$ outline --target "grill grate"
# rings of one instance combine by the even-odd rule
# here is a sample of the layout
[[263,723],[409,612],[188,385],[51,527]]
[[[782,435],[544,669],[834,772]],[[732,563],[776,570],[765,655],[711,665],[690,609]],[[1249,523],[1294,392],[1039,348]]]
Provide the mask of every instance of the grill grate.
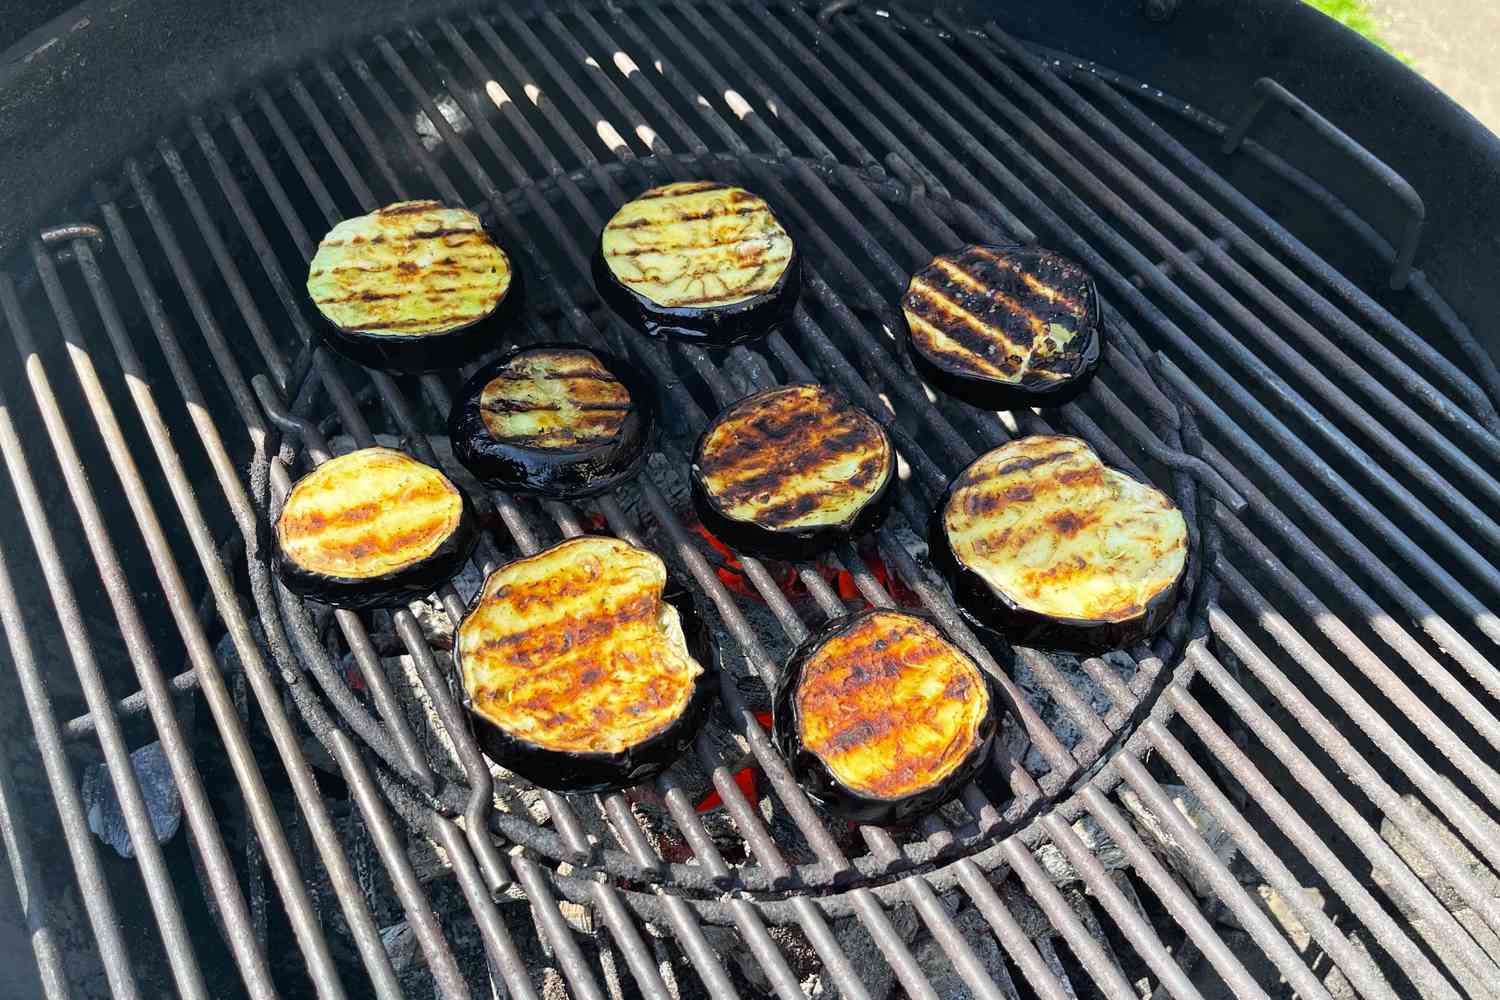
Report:
[[[974,996],[1137,996],[1126,967],[1184,998],[1220,980],[1240,996],[1267,996],[1277,976],[1302,996],[1330,995],[1315,963],[1214,848],[1230,842],[1354,989],[1368,997],[1451,996],[1500,979],[1486,930],[1500,931],[1500,908],[1484,877],[1500,866],[1500,778],[1478,748],[1497,746],[1494,593],[1500,423],[1484,387],[1255,207],[1088,67],[1052,65],[1000,32],[882,12],[844,12],[823,30],[803,8],[648,6],[519,17],[509,12],[392,33],[194,120],[98,190],[97,226],[50,232],[0,285],[0,303],[42,425],[0,406],[0,448],[89,712],[59,724],[30,637],[40,614],[17,600],[18,558],[0,554],[0,613],[109,990],[120,997],[150,994],[86,823],[63,740],[96,739],[120,795],[169,978],[183,996],[291,994],[253,878],[263,858],[315,994],[396,996],[401,988],[314,767],[341,774],[442,997],[473,996],[390,811],[442,848],[479,931],[495,982],[518,998],[538,995],[497,894],[520,889],[574,994],[602,998],[609,987],[567,926],[558,899],[589,905],[644,995],[679,992],[639,917],[668,932],[710,993],[732,996],[743,983],[706,925],[730,925],[781,997],[803,995],[774,924],[796,925],[845,996],[873,995],[833,926],[857,919],[909,995],[939,995],[895,918],[909,907]],[[436,461],[426,434],[451,401],[443,379],[347,381],[342,365],[314,351],[296,284],[317,225],[423,191],[491,209],[550,294],[549,325],[638,354],[693,428],[714,408],[773,378],[826,378],[876,411],[887,394],[913,482],[901,510],[919,526],[929,496],[981,446],[1052,427],[1089,438],[1113,464],[1196,469],[1178,447],[1210,458],[1203,505],[1213,644],[1191,643],[1175,683],[1160,651],[1138,650],[1130,677],[1097,659],[1080,666],[1109,702],[1103,711],[1049,658],[1021,653],[1051,707],[1082,735],[1071,747],[1012,684],[1019,726],[1036,757],[1008,761],[1008,802],[968,788],[957,827],[932,816],[908,837],[869,827],[843,844],[796,787],[733,684],[724,705],[814,860],[793,857],[705,738],[697,746],[748,853],[744,864],[727,861],[672,777],[658,791],[695,859],[669,863],[653,847],[625,796],[545,797],[547,828],[492,810],[493,787],[438,661],[409,611],[391,619],[456,756],[457,773],[435,765],[359,615],[333,616],[365,684],[368,704],[353,694],[305,610],[273,587],[253,546],[258,521],[289,484],[290,432],[319,460],[331,446],[309,414],[326,414],[358,445],[391,428],[422,459]],[[691,348],[665,352],[597,325],[577,287],[603,207],[648,182],[695,171],[748,170],[818,248],[792,328],[718,366]],[[1116,310],[1109,370],[1083,402],[1007,424],[931,401],[872,327],[913,264],[944,244],[998,232],[1049,242],[1087,261]],[[125,725],[145,713],[173,767],[211,908],[224,926],[236,982],[207,967],[129,766]],[[658,468],[640,484],[640,509],[705,590],[757,676],[773,677],[776,660],[676,516]],[[256,836],[237,866],[173,692],[199,690]],[[500,533],[479,554],[485,568],[585,528],[584,511],[494,497]],[[141,690],[118,699],[77,557],[58,545],[71,524],[46,498],[61,479]],[[877,540],[883,562],[961,637],[966,632],[894,528]],[[945,903],[955,895],[980,915],[1022,981],[987,966]],[[746,558],[743,568],[790,643],[808,628],[766,567]],[[1036,858],[1043,845],[1062,853],[1113,926],[1077,909]],[[1113,878],[1071,822],[1093,820],[1129,861],[1132,881]],[[229,674],[192,597],[206,586],[244,672]],[[892,600],[863,554],[845,545],[835,559],[870,603]],[[1474,342],[1416,271],[1409,283],[1448,341]],[[253,617],[237,596],[223,534],[248,538]],[[820,615],[843,613],[845,602],[813,566],[797,570]],[[616,497],[591,504],[613,533],[637,542],[643,529]],[[1424,815],[1423,800],[1480,856],[1470,865]],[[1193,889],[1215,896],[1238,930],[1212,924]],[[1038,908],[1057,936],[1033,939],[1017,916]],[[1104,759],[1105,769],[1060,809],[1047,808]],[[1306,182],[1248,139],[1243,147],[1298,185]],[[1180,784],[1202,805],[1191,821],[1171,801]],[[1165,861],[1133,801],[1178,852]],[[1339,913],[1311,902],[1308,885],[1338,898]],[[15,832],[6,781],[0,781],[0,818]],[[39,944],[43,970],[60,982],[59,958]],[[455,620],[463,602],[451,585],[438,596]],[[296,808],[278,811],[271,788],[286,784]],[[310,759],[303,725],[332,758]],[[490,827],[526,850],[498,851]],[[1392,826],[1422,861],[1391,847]],[[179,648],[191,670],[167,676]],[[1133,730],[1130,754],[1106,752]],[[1189,976],[1190,948],[1208,967]]]

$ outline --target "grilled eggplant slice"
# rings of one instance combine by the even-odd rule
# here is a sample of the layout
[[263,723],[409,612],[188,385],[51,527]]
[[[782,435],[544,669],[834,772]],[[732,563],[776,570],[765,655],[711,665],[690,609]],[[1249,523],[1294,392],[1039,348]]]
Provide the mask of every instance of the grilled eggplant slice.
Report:
[[655,396],[638,370],[619,358],[576,345],[546,344],[516,349],[478,371],[464,386],[449,417],[449,434],[456,456],[478,479],[497,489],[562,499],[592,496],[633,478],[645,456],[656,421]]
[[932,522],[928,543],[935,562],[947,575],[961,609],[972,622],[1025,646],[1092,655],[1138,643],[1164,624],[1178,599],[1187,563],[1188,537],[1186,521],[1171,499],[1154,487],[1106,466],[1084,440],[1061,436],[1030,436],[1013,441],[981,456],[955,479]]
[[790,315],[800,287],[800,263],[793,242],[764,200],[747,190],[710,181],[678,182],[649,190],[621,207],[605,226],[594,262],[595,285],[600,295],[624,320],[647,335],[685,339],[707,347],[725,348],[764,335]]
[[636,785],[667,768],[686,751],[711,703],[717,682],[714,652],[705,628],[685,589],[671,588],[665,564],[654,554],[613,538],[583,535],[492,572],[457,632],[454,654],[480,746],[491,760],[546,788],[559,791],[596,791]]
[[951,254],[940,255],[912,277],[901,303],[910,355],[920,374],[943,392],[982,408],[1004,410],[1038,406],[1060,406],[1079,395],[1095,372],[1101,357],[1100,305],[1094,281],[1078,264],[1056,252],[1036,247],[971,245]]
[[499,344],[505,320],[519,308],[521,284],[508,256],[486,233],[477,215],[467,209],[447,207],[434,200],[397,202],[369,214],[342,221],[324,237],[310,265],[307,290],[326,321],[325,336],[330,345],[350,359],[374,368],[407,372],[431,371],[457,367]]
[[330,459],[294,484],[274,527],[273,567],[290,591],[342,609],[397,606],[429,594],[460,572],[478,540],[477,520],[467,496],[441,472],[393,449],[370,447]]
[[801,383],[764,390],[736,403],[716,417],[698,440],[690,475],[695,506],[704,525],[721,540],[748,553],[776,558],[799,558],[874,529],[893,500],[896,459],[891,439],[877,420],[833,391],[814,384]]
[[830,810],[860,823],[898,823],[942,804],[976,773],[989,754],[997,724],[994,696],[986,675],[925,616],[884,609],[872,609],[836,620],[797,647],[784,670],[773,701],[773,737],[802,786]]

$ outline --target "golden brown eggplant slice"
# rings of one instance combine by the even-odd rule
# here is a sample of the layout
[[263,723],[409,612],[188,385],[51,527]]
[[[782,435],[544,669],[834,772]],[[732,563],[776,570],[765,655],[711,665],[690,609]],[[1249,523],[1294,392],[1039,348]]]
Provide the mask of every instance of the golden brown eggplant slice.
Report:
[[874,529],[892,501],[897,457],[888,434],[874,418],[836,392],[814,384],[802,383],[768,389],[739,401],[717,416],[699,439],[690,475],[696,509],[705,526],[722,541],[752,554],[781,558],[801,558]]
[[447,207],[434,200],[398,202],[366,215],[343,220],[324,237],[310,265],[307,291],[327,322],[326,337],[331,346],[353,360],[374,368],[417,372],[457,367],[500,345],[503,322],[518,309],[521,283],[509,257],[487,234],[477,215],[468,209]]
[[670,591],[666,565],[654,554],[613,538],[583,535],[492,572],[457,633],[454,654],[480,745],[489,758],[543,787],[560,791],[594,791],[637,784],[667,768],[685,752],[711,703],[717,681],[712,645],[686,591]]
[[764,335],[790,315],[800,287],[800,263],[792,240],[765,201],[745,189],[710,181],[677,182],[648,190],[620,208],[604,227],[594,262],[595,285],[600,295],[623,319],[645,334],[690,340],[708,347],[726,347]]
[[1100,307],[1094,281],[1078,264],[1058,253],[1037,247],[973,245],[939,256],[912,277],[901,303],[910,355],[921,374],[943,392],[984,408],[997,410],[1063,405],[1083,390],[1097,368],[1101,355]]
[[336,607],[353,608],[395,606],[428,594],[459,572],[477,541],[477,522],[466,496],[442,472],[395,450],[373,446],[330,459],[294,484],[274,527],[273,566],[291,591]]
[[942,804],[976,773],[988,756],[997,724],[994,696],[986,675],[925,616],[884,609],[873,609],[834,621],[798,647],[785,668],[773,702],[773,737],[802,785],[830,810],[858,822],[897,823]]
[[1021,645],[1092,655],[1137,643],[1163,625],[1176,603],[1187,565],[1188,537],[1186,521],[1169,497],[1154,487],[1104,465],[1086,442],[1069,436],[1031,436],[1012,441],[981,456],[955,479],[932,522],[929,545],[935,562],[946,572],[960,606],[971,620]]
[[517,349],[479,370],[463,387],[450,414],[449,432],[456,456],[477,477],[493,488],[561,499],[591,496],[612,488],[634,476],[646,454],[655,424],[656,406],[653,392],[638,369],[619,358],[576,345],[544,344]]

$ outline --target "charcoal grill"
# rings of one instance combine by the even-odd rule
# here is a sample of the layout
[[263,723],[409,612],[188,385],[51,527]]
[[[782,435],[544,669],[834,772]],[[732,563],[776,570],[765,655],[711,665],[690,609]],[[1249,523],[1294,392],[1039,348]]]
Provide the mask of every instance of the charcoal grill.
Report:
[[[0,770],[0,818],[47,995],[399,997],[407,987],[380,933],[387,918],[406,920],[426,971],[416,987],[441,997],[540,996],[802,994],[809,975],[846,996],[1142,996],[1487,996],[1500,982],[1500,849],[1494,666],[1500,379],[1491,356],[1414,261],[1426,209],[1410,184],[1288,89],[1262,80],[1232,127],[1147,85],[972,18],[848,4],[703,7],[685,3],[463,13],[366,26],[325,51],[149,131],[79,199],[60,200],[21,234],[0,285],[0,311],[21,363],[4,380],[0,446],[20,517],[0,535],[0,616],[49,795]],[[432,462],[454,380],[367,373],[317,349],[299,281],[322,226],[394,199],[428,195],[475,206],[519,255],[538,303],[516,338],[573,337],[633,356],[653,374],[678,424],[635,488],[575,507],[490,495],[480,569],[590,529],[653,545],[695,580],[743,669],[726,684],[718,726],[743,741],[742,761],[705,735],[694,750],[705,788],[672,771],[645,794],[516,799],[494,780],[465,728],[445,656],[416,615],[318,617],[273,584],[264,564],[263,529],[297,469],[385,434]],[[1018,434],[1055,430],[1087,437],[1109,461],[1159,481],[1192,515],[1200,580],[1159,646],[1077,664],[1024,650],[997,663],[964,628],[914,542],[931,500],[975,453]],[[821,617],[902,598],[921,603],[1003,680],[1011,715],[989,778],[913,829],[839,829],[798,790],[755,717],[757,687]],[[682,442],[724,404],[777,380],[826,380],[888,420],[906,465],[897,515],[873,542],[783,575],[748,557],[729,564],[679,517]],[[1039,239],[1088,263],[1110,307],[1107,365],[1079,403],[1005,420],[928,395],[891,338],[891,306],[912,267],[963,240]],[[613,206],[647,185],[706,173],[772,197],[808,255],[804,304],[784,331],[722,357],[648,342],[622,331],[587,287],[589,244]],[[1252,136],[1295,118],[1402,212],[1381,229]],[[128,751],[156,739],[173,769],[192,850],[157,843]],[[1209,163],[1272,206],[1303,198],[1386,270],[1343,273]],[[107,763],[137,858],[123,867],[90,834],[75,761]],[[729,818],[712,833],[697,801],[711,789]],[[456,619],[464,596],[446,587],[432,610]],[[527,934],[562,979],[528,967]],[[752,795],[735,778],[746,760],[765,778]],[[1114,844],[1124,867],[1105,867],[1098,834]],[[580,903],[603,934],[576,933]],[[477,929],[476,966],[456,944]],[[855,925],[874,950],[851,950]]]

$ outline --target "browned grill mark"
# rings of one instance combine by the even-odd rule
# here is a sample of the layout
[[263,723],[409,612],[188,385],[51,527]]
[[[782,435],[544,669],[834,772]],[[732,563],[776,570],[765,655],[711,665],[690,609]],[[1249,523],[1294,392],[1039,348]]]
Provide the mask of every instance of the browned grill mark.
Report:
[[1040,456],[1026,456],[1007,463],[994,470],[994,476],[1006,476],[1066,460],[1073,456],[1068,452],[1062,451]]
[[[699,212],[676,212],[669,221],[674,223],[732,217],[740,217],[766,211],[765,206],[756,204],[734,208],[714,208]],[[663,220],[646,217],[622,222],[612,222],[606,227],[613,230],[641,228],[665,224]]]
[[[559,404],[541,404],[518,400],[499,398],[481,404],[481,409],[489,412],[498,413],[558,412],[565,408]],[[594,412],[609,413],[630,411],[632,407],[629,403],[602,402],[591,402],[585,407],[579,407],[578,412],[581,419],[588,419],[589,414]]]
[[1078,369],[1090,340],[1055,335],[1055,326],[1076,332],[1088,322],[1087,277],[1072,264],[1049,252],[1017,251],[1017,260],[983,247],[970,247],[938,258],[913,277],[901,305],[912,321],[912,335],[923,351],[960,369],[975,366],[1003,378],[1015,377],[1064,378]]
[[442,520],[436,518],[408,531],[394,534],[370,532],[340,543],[328,540],[318,542],[324,552],[331,554],[344,554],[356,560],[378,553],[400,554],[422,542],[428,542],[446,526]]
[[666,571],[658,558],[617,540],[591,537],[573,540],[503,568],[487,580],[479,606],[462,623],[456,640],[465,686],[477,710],[503,729],[553,748],[579,752],[616,752],[652,738],[677,720],[702,670],[663,628],[661,590]]
[[[640,245],[624,249],[617,249],[611,252],[611,256],[622,257],[635,257],[652,253],[671,254],[689,250],[701,250],[714,249],[746,241],[741,239],[724,239],[707,243]],[[755,246],[751,248],[764,253],[764,247]],[[754,237],[753,240],[760,240],[762,237]]]
[[1046,327],[1040,312],[1029,304],[1006,293],[985,270],[966,261],[949,263],[940,258],[936,268],[924,274],[923,281],[931,291],[944,296],[962,311],[960,318],[968,317],[976,330],[998,333],[1019,346],[1027,347],[1046,335]]
[[1012,361],[1013,354],[996,357],[994,348],[1015,346],[1029,349],[1032,343],[1031,331],[1017,332],[1012,336],[1008,331],[998,331],[973,313],[960,309],[956,312],[931,294],[925,286],[915,286],[903,305],[904,309],[937,329],[964,349],[1000,367],[1019,367],[1019,360]]
[[[805,663],[795,696],[804,745],[837,772],[842,763],[857,770],[859,791],[881,797],[905,795],[936,782],[972,750],[979,720],[988,709],[988,694],[976,669],[929,624],[896,612],[877,612],[832,635]],[[941,697],[918,693],[933,669],[945,672]]]
[[366,331],[388,329],[395,330],[413,327],[437,327],[460,320],[471,320],[476,318],[468,313],[456,313],[452,314],[439,314],[434,316],[411,319],[385,320],[374,320],[362,322],[358,325],[358,331]]
[[[974,251],[995,266],[1019,275],[1022,281],[1036,294],[1052,303],[1060,303],[1072,315],[1082,318],[1087,311],[1084,301],[1069,294],[1066,290],[1045,282],[1031,272],[1018,268],[1014,262],[997,255],[987,248],[980,246],[975,246]],[[1075,284],[1079,276],[1074,275]]]
[[667,197],[676,197],[691,194],[723,189],[727,186],[710,180],[709,181],[686,182],[648,190],[635,198],[636,201],[651,200]]
[[496,374],[494,378],[506,381],[524,381],[584,379],[605,383],[618,384],[620,379],[600,369],[585,368],[570,370],[550,369],[540,372],[527,371],[523,369],[507,367]]
[[[730,481],[717,489],[716,493],[727,503],[733,503],[774,488],[791,476],[808,472],[835,461],[843,454],[861,445],[878,441],[878,434],[863,426],[853,426],[824,438],[811,448],[804,449],[780,447],[765,438],[759,438],[760,451],[747,453],[742,449],[736,448],[741,460],[737,461],[722,453],[705,457],[702,468],[718,477],[728,477],[735,471],[743,468],[743,458],[759,458],[771,466],[764,471]],[[880,455],[865,460],[881,464]]]
[[394,216],[408,214],[419,214],[442,207],[441,203],[435,200],[415,200],[413,201],[401,202],[378,209],[376,214],[384,216]]

